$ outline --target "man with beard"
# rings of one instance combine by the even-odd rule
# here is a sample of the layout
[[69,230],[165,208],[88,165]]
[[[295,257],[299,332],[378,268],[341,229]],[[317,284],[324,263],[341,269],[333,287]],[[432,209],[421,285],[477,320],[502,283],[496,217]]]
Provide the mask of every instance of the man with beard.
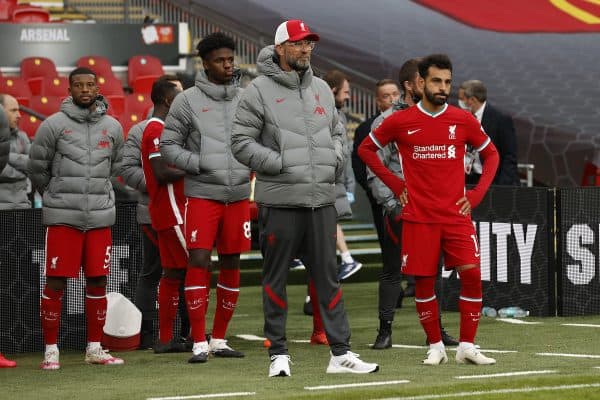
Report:
[[88,342],[85,359],[86,363],[108,365],[123,364],[124,360],[112,356],[100,346],[107,307],[106,288],[111,258],[112,240],[111,229],[116,217],[114,194],[110,178],[118,175],[122,156],[123,134],[120,124],[113,118],[107,115],[107,104],[99,92],[95,73],[87,68],[76,68],[69,76],[69,97],[63,101],[60,111],[52,115],[40,125],[31,148],[28,169],[33,186],[43,191],[43,222],[46,227],[46,284],[41,295],[40,314],[46,352],[40,369],[55,370],[60,368],[57,344],[63,293],[69,278],[77,278],[82,266],[86,277],[85,305],[87,321],[87,336]]
[[[184,191],[187,198],[185,210],[185,241],[189,254],[188,267],[185,275],[184,288],[193,342],[192,356],[187,362],[194,363],[206,363],[209,353],[215,357],[242,358],[244,354],[231,348],[227,343],[225,334],[236,307],[240,289],[240,253],[250,250],[250,214],[249,205],[250,183],[250,170],[233,157],[230,146],[230,139],[233,116],[240,96],[240,90],[234,67],[235,41],[219,31],[208,35],[199,43],[197,49],[205,69],[197,74],[195,86],[180,93],[174,100],[166,120],[160,143],[161,154],[166,163],[185,172]],[[211,272],[211,253],[216,244],[219,260],[219,272],[217,284],[217,304],[210,343],[206,334],[205,322],[210,290]],[[172,287],[172,298],[176,293],[176,286]]]
[[[460,341],[455,358],[457,363],[494,364],[495,360],[484,355],[475,347],[474,342],[480,316],[482,293],[478,242],[470,215],[472,209],[480,203],[493,179],[499,162],[497,151],[475,118],[468,113],[446,103],[452,83],[452,64],[446,55],[434,54],[424,58],[419,64],[419,86],[423,89],[424,97],[417,105],[389,117],[365,139],[359,148],[359,154],[368,166],[400,199],[404,207],[402,211],[402,272],[416,277],[415,302],[420,321],[430,344],[424,364],[435,365],[447,362],[445,347],[441,337],[438,306],[434,290],[440,253],[443,252],[446,268],[457,270],[461,284],[459,303],[460,316]],[[473,145],[479,152],[485,163],[479,184],[473,189],[465,192],[464,169],[465,144]],[[404,181],[386,168],[377,155],[377,151],[391,142],[395,142],[399,149],[404,175]]]
[[341,175],[344,164],[342,130],[336,110],[333,95],[327,83],[314,76],[310,64],[311,54],[319,38],[302,20],[290,20],[278,25],[273,45],[263,48],[259,54],[257,64],[259,75],[244,92],[235,115],[232,136],[232,149],[236,158],[256,172],[255,200],[260,205],[259,214],[260,244],[263,257],[263,307],[265,320],[264,331],[271,344],[268,351],[271,361],[268,377],[290,376],[290,357],[286,342],[285,326],[287,314],[286,284],[289,264],[295,255],[300,255],[315,285],[320,309],[331,352],[327,373],[370,373],[378,370],[378,364],[364,362],[349,349],[350,330],[337,277],[336,240],[335,180]]
[[[384,235],[384,246],[382,246],[383,268],[379,283],[379,313],[380,325],[378,335],[373,345],[372,349],[384,349],[392,347],[391,334],[395,306],[400,307],[404,296],[414,296],[415,277],[411,275],[406,276],[408,283],[406,290],[402,290],[400,283],[402,276],[400,272],[401,263],[398,256],[401,251],[402,221],[400,217],[402,209],[401,201],[394,194],[372,171],[367,168],[367,180],[373,196],[383,207],[384,220],[386,227]],[[418,83],[420,77],[418,69],[420,58],[414,58],[406,61],[401,67],[399,73],[399,79],[402,89],[402,98],[376,118],[372,126],[373,130],[394,112],[412,107],[422,99],[423,93]],[[384,149],[378,152],[385,166],[396,174],[399,178],[403,179],[402,165],[399,158],[398,149],[394,142],[390,142]],[[458,341],[447,333],[441,324],[441,307],[440,309],[440,325],[442,341],[447,346],[458,346]],[[436,293],[441,293],[441,270],[436,281]]]

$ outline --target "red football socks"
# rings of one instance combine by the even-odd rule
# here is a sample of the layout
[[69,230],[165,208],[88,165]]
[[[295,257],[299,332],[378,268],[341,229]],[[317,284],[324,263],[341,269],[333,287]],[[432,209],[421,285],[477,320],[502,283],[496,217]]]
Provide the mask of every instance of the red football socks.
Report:
[[190,323],[191,329],[191,334],[192,338],[195,343],[206,341],[205,330],[205,320],[207,305],[207,297],[209,293],[210,276],[207,272],[207,268],[194,266],[189,266],[186,273],[185,284],[185,296]]
[[100,287],[86,286],[86,293],[85,302],[87,326],[87,334],[88,342],[101,342],[106,316],[107,303],[106,294],[106,287]]
[[60,322],[62,302],[62,297],[63,291],[61,290],[57,291],[45,286],[40,303],[40,311],[41,323],[45,345],[52,345],[57,344],[58,333]]
[[436,277],[417,277],[415,287],[415,299],[416,309],[418,313],[420,322],[427,336],[428,342],[431,344],[441,342],[441,332],[440,328],[438,304],[434,289]]
[[173,329],[179,303],[179,287],[181,284],[181,280],[175,278],[163,277],[160,279],[158,291],[158,302],[159,332],[159,341],[164,344],[165,344],[172,340],[173,336]]
[[460,330],[460,342],[474,343],[475,338],[481,313],[482,301],[482,288],[480,271],[480,267],[474,267],[460,272],[459,275],[461,283],[459,302],[459,309],[461,317]]
[[215,313],[212,336],[217,339],[224,339],[227,328],[235,309],[239,295],[240,277],[240,269],[221,269],[219,273],[217,287],[217,303]]

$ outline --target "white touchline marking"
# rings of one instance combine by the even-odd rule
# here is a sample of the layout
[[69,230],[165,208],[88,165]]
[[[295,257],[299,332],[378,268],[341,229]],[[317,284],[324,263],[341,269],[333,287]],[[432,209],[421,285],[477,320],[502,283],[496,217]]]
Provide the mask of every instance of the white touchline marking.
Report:
[[266,340],[266,338],[250,334],[239,334],[234,336],[244,340],[253,341],[262,341]]
[[234,318],[237,317],[248,317],[251,315],[249,314],[235,314],[235,312],[233,316]]
[[[429,347],[427,346],[409,345],[393,344],[392,347],[395,348],[417,349],[428,349]],[[485,349],[481,349],[482,353],[483,352],[494,353],[516,353],[519,351],[509,350],[503,350]],[[457,347],[448,347],[450,348],[446,348],[446,350],[451,351],[457,351]],[[480,349],[479,345],[474,346],[479,349]]]
[[409,383],[409,380],[396,380],[392,381],[387,381],[373,382],[359,383],[347,384],[329,385],[309,387],[304,387],[304,389],[309,391],[316,390],[341,389],[340,388],[365,387],[374,386],[391,385]]
[[539,374],[546,374],[557,373],[557,370],[541,370],[537,371],[523,371],[513,372],[501,373],[481,375],[471,375],[455,376],[455,379],[480,379],[496,377],[502,377],[519,376]]
[[600,369],[600,367],[598,366],[592,368],[599,369]]
[[542,322],[529,321],[519,320],[521,319],[507,318],[496,318],[497,321],[500,321],[513,324],[527,324],[531,325],[542,324]]
[[569,323],[561,324],[561,325],[566,326],[581,327],[585,327],[600,328],[600,325],[596,324],[585,324]]
[[199,399],[210,398],[229,397],[250,396],[254,396],[257,392],[234,392],[230,393],[223,393],[207,394],[184,396],[161,397],[147,398],[147,400],[176,400]]
[[580,389],[600,387],[600,383],[593,383],[591,384],[565,385],[557,386],[551,386],[531,387],[507,389],[498,389],[486,391],[463,392],[448,394],[443,394],[425,395],[406,397],[399,397],[380,399],[381,400],[422,400],[439,399],[456,397],[477,396],[492,394],[517,393],[522,393],[542,391],[567,390],[574,389]]
[[536,355],[545,356],[553,356],[564,357],[583,358],[600,358],[600,355],[580,354],[559,353],[535,353]]
[[306,339],[299,339],[297,340],[290,340],[291,342],[296,343],[310,343],[310,340]]

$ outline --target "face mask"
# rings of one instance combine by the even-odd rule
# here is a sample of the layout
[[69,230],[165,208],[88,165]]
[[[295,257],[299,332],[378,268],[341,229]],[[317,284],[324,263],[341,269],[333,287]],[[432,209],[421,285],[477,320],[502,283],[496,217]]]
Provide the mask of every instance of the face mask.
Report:
[[458,104],[461,109],[465,110],[470,111],[470,109],[468,105],[463,101],[462,100],[458,100]]

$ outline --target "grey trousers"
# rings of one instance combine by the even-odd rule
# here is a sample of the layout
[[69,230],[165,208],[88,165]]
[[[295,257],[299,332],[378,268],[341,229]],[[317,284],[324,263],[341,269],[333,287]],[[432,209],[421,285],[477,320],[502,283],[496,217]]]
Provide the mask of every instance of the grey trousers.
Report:
[[259,213],[260,246],[263,257],[263,290],[264,334],[270,341],[269,356],[288,354],[286,339],[287,300],[286,285],[290,262],[293,258],[300,257],[305,265],[310,278],[314,281],[324,326],[331,350],[334,355],[343,355],[349,350],[350,330],[337,276],[338,269],[336,255],[336,221],[337,215],[335,207],[331,205],[318,208],[278,208],[261,206]]

